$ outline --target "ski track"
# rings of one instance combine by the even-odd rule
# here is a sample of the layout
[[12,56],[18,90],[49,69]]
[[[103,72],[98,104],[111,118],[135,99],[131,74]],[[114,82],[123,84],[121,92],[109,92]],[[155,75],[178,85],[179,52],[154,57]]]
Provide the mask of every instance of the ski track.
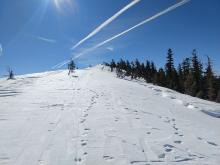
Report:
[[66,70],[34,74],[24,76],[20,76],[15,80],[8,81],[0,79],[0,165],[94,165],[128,165],[132,164],[137,165],[162,164],[217,164],[220,162],[220,121],[218,117],[202,112],[211,110],[215,112],[219,112],[220,104],[209,102],[183,95],[168,89],[144,83],[140,81],[130,81],[116,78],[115,74],[108,71],[98,66],[93,68],[81,70],[77,70],[74,76],[68,76]]

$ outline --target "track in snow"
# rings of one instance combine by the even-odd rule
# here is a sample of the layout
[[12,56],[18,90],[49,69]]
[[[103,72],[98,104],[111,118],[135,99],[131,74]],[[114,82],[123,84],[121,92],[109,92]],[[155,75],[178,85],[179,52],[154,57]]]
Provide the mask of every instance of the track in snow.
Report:
[[50,72],[19,77],[17,80],[10,81],[0,80],[0,164],[15,165],[24,165],[28,164],[35,165],[75,165],[103,165],[107,164],[118,165],[126,165],[133,164],[137,165],[156,164],[217,164],[220,160],[220,120],[204,113],[200,110],[219,110],[220,105],[183,95],[167,89],[139,82],[134,82],[115,78],[115,75],[105,70],[103,71],[98,67],[88,69],[76,71],[75,77],[67,76],[67,71]]

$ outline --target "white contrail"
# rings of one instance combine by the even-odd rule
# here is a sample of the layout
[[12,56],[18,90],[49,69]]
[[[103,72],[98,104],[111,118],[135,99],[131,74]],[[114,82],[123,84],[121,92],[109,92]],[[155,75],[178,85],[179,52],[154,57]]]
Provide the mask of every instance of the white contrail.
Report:
[[3,47],[1,43],[0,46],[0,57],[3,53]]
[[50,43],[56,43],[57,41],[53,39],[45,38],[46,37],[35,36],[35,38],[36,38],[43,41]]
[[93,36],[99,32],[105,27],[113,21],[122,14],[130,8],[142,0],[133,0],[132,2],[127,5],[111,17],[104,22],[94,30],[87,36],[83,39],[80,41],[75,45],[71,48],[72,50],[76,48],[82,44],[84,42],[89,39]]
[[47,38],[41,36],[29,35],[30,36],[34,38],[45,42],[52,43],[56,43],[57,41],[53,39]]
[[[112,37],[98,44],[91,48],[89,48],[83,52],[78,54],[78,55],[72,58],[74,60],[84,55],[85,54],[94,50],[111,41],[131,31],[157,18],[177,8],[187,3],[192,0],[184,0],[180,2],[173,5],[162,11],[147,19],[132,27]],[[66,62],[59,66],[60,67],[61,67],[69,62],[70,61],[66,61]]]
[[85,52],[83,52],[74,57],[74,59],[76,59],[85,54],[86,53],[87,53],[96,49],[113,40],[133,30],[140,26],[141,26],[161,16],[177,8],[178,7],[179,7],[189,2],[191,0],[184,0],[166,9],[161,12],[160,12],[149,18],[130,28],[110,38],[100,43],[89,49]]

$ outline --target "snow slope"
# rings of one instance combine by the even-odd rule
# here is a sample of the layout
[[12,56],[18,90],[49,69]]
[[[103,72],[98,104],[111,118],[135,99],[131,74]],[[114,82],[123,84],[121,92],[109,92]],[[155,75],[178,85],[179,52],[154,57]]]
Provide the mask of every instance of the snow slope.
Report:
[[42,73],[20,76],[15,80],[8,81],[3,79],[0,80],[0,165],[118,165],[127,165],[132,164],[136,165],[159,164],[193,164],[200,165],[205,164],[218,165],[220,162],[220,121],[219,116],[220,108],[220,104],[214,103],[183,95],[168,89],[136,81],[125,80],[116,78],[115,74],[110,72],[105,69],[101,71],[101,65],[93,68],[83,70],[79,70],[72,76],[68,76],[66,71],[59,71]]

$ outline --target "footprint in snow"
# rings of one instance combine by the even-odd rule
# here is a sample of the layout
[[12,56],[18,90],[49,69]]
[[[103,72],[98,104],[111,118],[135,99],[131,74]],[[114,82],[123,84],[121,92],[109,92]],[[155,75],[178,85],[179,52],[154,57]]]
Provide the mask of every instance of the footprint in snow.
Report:
[[173,129],[177,130],[175,131],[180,130],[174,125],[173,125]]
[[83,160],[80,158],[75,158],[75,160],[74,158],[75,162],[81,162]]
[[92,104],[96,104],[96,101],[93,101],[91,104],[94,105]]
[[198,140],[203,140],[201,137],[197,137]]
[[87,120],[85,119],[83,119],[79,122],[82,123],[83,123]]
[[104,159],[107,161],[112,160],[115,158],[111,156],[104,155],[103,158]]
[[178,137],[183,137],[184,135],[183,134],[179,134],[179,132],[175,132],[174,134],[180,136]]
[[165,144],[164,146],[165,152],[171,152],[173,149],[175,147],[169,144]]
[[174,142],[174,143],[179,144],[183,143],[182,142],[181,140],[177,140],[175,141]]
[[116,122],[120,119],[118,117],[115,117],[115,122]]
[[86,146],[87,144],[87,142],[83,142],[82,141],[81,146]]
[[86,114],[82,117],[87,117],[89,115],[87,114]]
[[217,144],[213,142],[207,141],[207,143],[214,146],[219,146]]
[[157,128],[153,127],[152,130],[159,130],[161,129]]
[[165,120],[162,122],[166,123],[170,123],[170,120]]

